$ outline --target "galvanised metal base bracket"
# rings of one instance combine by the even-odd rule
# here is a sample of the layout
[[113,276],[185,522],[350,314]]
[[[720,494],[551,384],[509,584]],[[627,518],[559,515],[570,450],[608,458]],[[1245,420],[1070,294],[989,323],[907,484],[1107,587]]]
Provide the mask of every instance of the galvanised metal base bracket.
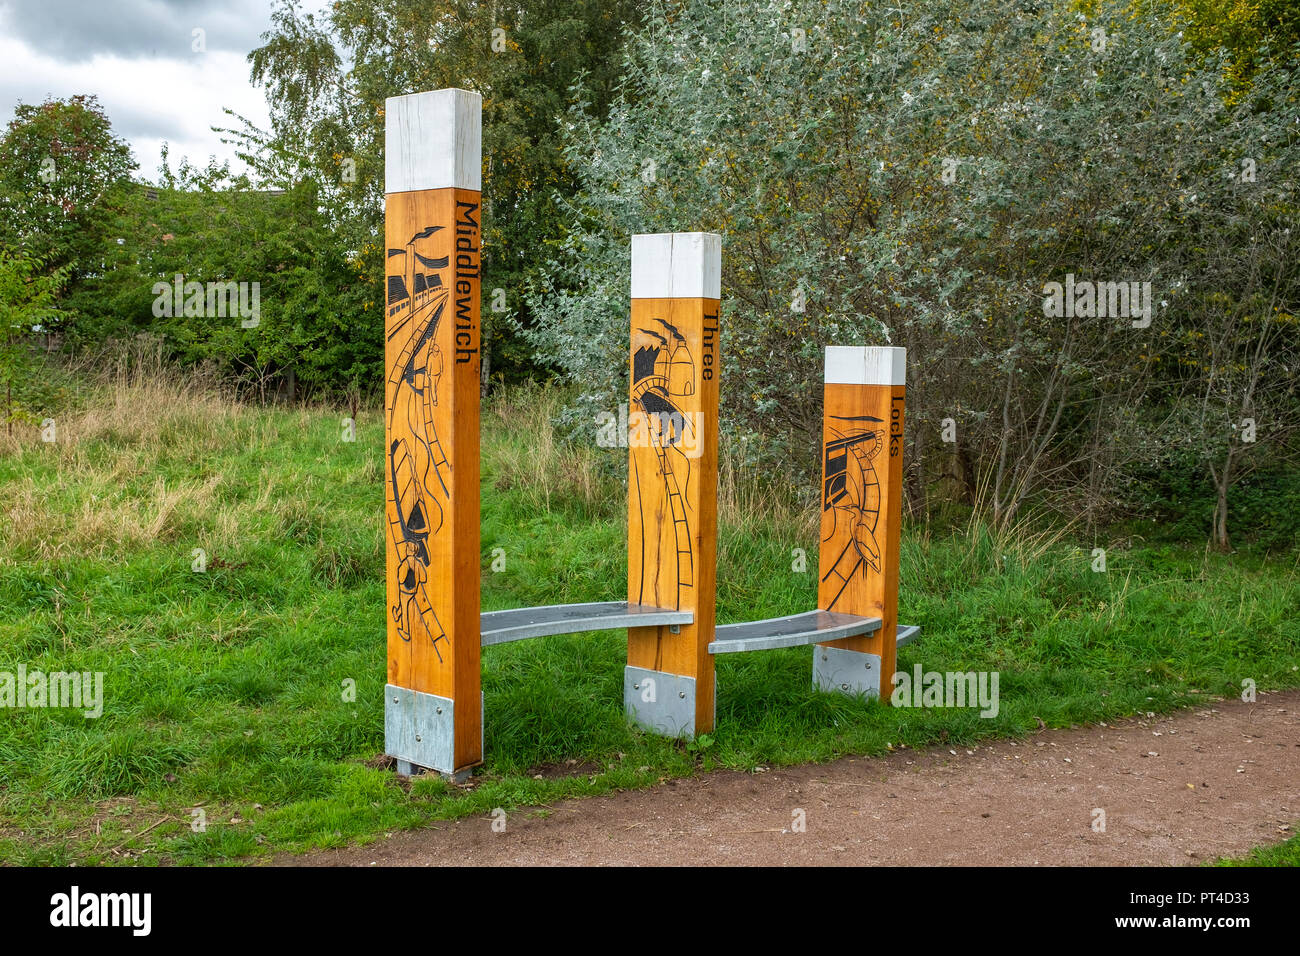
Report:
[[[397,763],[397,772],[409,776],[427,769],[434,770],[453,782],[462,783],[470,777],[473,768],[454,769],[454,702],[450,699],[388,684],[385,688],[385,750]],[[479,719],[483,721],[483,705],[481,696]]]
[[[691,738],[695,737],[696,682],[694,678],[627,665],[625,669],[624,692],[625,713],[632,722],[645,729],[664,736]],[[717,692],[715,684],[714,702],[715,724]]]
[[879,655],[833,647],[815,646],[813,650],[813,685],[822,691],[840,693],[852,696],[880,696],[881,659]]

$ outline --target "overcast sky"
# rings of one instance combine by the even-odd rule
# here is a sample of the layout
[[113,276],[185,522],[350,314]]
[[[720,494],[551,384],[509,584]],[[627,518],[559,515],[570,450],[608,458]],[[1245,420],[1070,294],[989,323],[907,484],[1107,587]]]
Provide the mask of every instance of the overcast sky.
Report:
[[[225,106],[265,127],[268,115],[263,91],[250,85],[247,54],[261,43],[260,35],[269,28],[270,0],[0,0],[0,125],[7,125],[18,102],[39,103],[50,97],[64,98],[77,94],[97,94],[116,134],[130,144],[142,177],[153,179],[159,166],[161,143],[169,142],[173,168],[183,154],[200,166],[211,156],[232,160],[232,170],[242,168],[211,126],[237,125],[221,112]],[[299,8],[314,12],[325,7],[329,0],[304,0]],[[202,29],[205,52],[194,52],[195,29]]]

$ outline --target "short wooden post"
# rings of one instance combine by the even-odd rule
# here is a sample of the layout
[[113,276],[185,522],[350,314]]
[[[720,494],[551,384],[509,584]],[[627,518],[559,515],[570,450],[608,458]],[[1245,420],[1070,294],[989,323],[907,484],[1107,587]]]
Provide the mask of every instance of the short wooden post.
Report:
[[482,700],[480,687],[479,580],[480,537],[479,468],[481,98],[478,93],[449,89],[386,99],[386,343],[385,459],[387,566],[387,680],[385,704],[385,748],[404,772],[426,767],[457,778],[482,761]]
[[890,697],[896,660],[906,349],[894,347],[827,347],[825,356],[823,440],[818,608],[824,610],[882,619],[882,629],[872,634],[814,646],[813,684],[823,690]]
[[716,617],[717,451],[720,358],[719,345],[721,237],[710,233],[633,235],[631,249],[631,372],[628,423],[629,467],[629,604],[692,611],[695,619],[690,625],[629,628],[625,694],[626,714],[639,725],[669,736],[690,736],[712,730],[715,718],[714,667],[707,645],[713,640]]

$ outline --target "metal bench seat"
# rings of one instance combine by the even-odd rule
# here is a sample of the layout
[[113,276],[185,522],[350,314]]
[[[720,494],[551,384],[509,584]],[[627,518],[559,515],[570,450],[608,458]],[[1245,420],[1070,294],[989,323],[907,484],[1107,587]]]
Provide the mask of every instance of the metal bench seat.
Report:
[[731,653],[806,645],[873,633],[883,625],[880,619],[817,610],[779,618],[717,626],[715,640],[708,645],[710,654]]
[[621,601],[587,603],[523,608],[486,612],[480,615],[481,645],[488,646],[534,637],[590,631],[652,626],[677,626],[693,623],[693,612],[667,609]]
[[[814,644],[874,633],[882,627],[882,619],[818,610],[778,618],[725,625],[716,628],[715,639],[709,646],[710,654],[735,653]],[[898,625],[897,630],[897,642],[901,644],[914,638],[921,631],[919,626]]]

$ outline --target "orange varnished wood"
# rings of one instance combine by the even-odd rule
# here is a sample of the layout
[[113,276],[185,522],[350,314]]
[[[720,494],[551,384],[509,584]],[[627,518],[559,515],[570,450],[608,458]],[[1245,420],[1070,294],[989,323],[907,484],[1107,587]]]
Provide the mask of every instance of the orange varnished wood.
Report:
[[385,446],[388,682],[394,684],[455,701],[455,770],[481,763],[479,592],[480,559],[479,454],[480,299],[480,193],[448,188],[390,194],[386,198],[386,236],[389,300],[386,304],[386,413]]
[[[714,699],[714,667],[707,645],[713,640],[716,619],[717,455],[720,356],[719,347],[719,300],[696,298],[632,299],[631,310],[632,370],[629,407],[629,602],[694,611],[695,621],[674,634],[666,627],[628,629],[628,664],[691,677],[696,679],[696,733],[713,729]],[[653,429],[636,427],[646,414],[666,409],[671,417],[655,443]],[[666,440],[676,434],[680,442]]]
[[[881,655],[881,698],[889,700],[895,668],[905,386],[825,385],[821,537],[819,559],[818,607],[825,610],[882,618],[883,626],[876,634],[830,642],[826,645]],[[880,421],[863,420],[864,415]]]

